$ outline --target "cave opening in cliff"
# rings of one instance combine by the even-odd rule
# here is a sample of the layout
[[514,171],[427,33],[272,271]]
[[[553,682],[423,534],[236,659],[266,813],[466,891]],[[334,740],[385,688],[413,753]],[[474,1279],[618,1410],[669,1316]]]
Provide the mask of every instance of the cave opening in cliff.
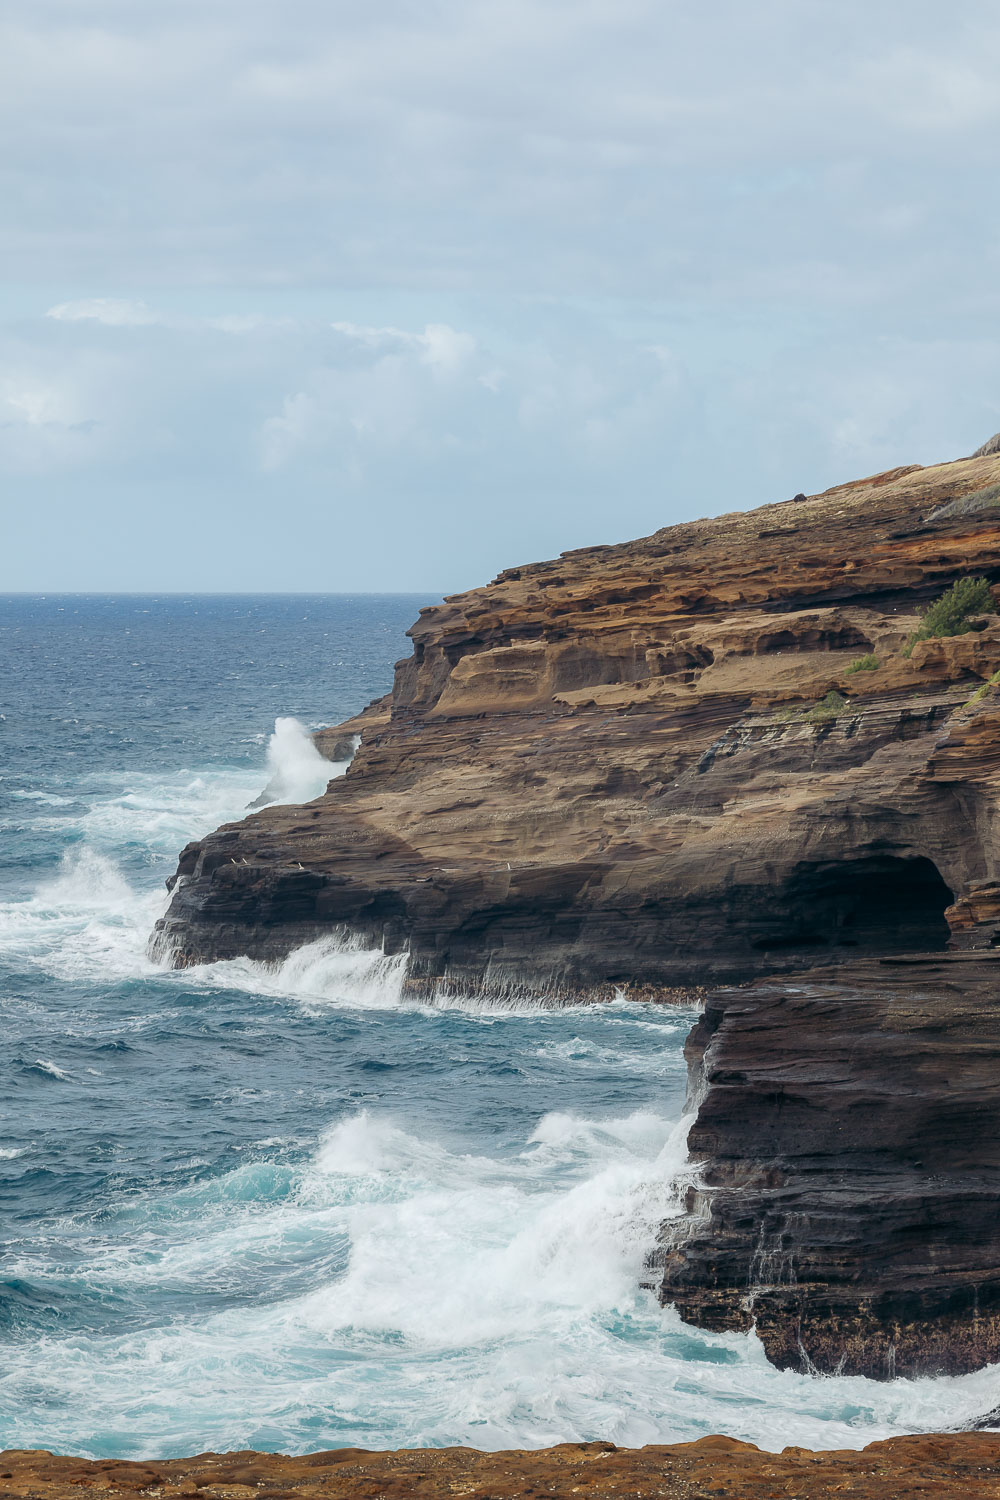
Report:
[[764,951],[798,949],[851,949],[869,953],[945,951],[950,933],[944,913],[954,898],[933,861],[923,856],[872,856],[839,862],[819,862],[799,865],[782,891],[764,931],[753,945]]

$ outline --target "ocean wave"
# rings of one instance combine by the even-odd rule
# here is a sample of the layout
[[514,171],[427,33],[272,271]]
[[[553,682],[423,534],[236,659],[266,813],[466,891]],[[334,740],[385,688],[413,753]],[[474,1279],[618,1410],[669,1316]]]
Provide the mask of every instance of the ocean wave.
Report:
[[382,950],[369,948],[358,936],[331,934],[295,950],[281,963],[269,964],[242,958],[193,967],[186,971],[186,980],[213,988],[225,988],[297,1002],[308,1012],[315,1013],[328,1008],[399,1009],[406,975],[407,954],[387,955]]
[[277,717],[267,748],[267,783],[264,790],[250,806],[256,807],[274,804],[302,804],[313,800],[325,791],[330,780],[346,772],[350,761],[332,762],[320,754],[308,729],[296,717]]
[[24,1065],[24,1071],[36,1073],[63,1082],[72,1082],[71,1074],[50,1060],[37,1057],[32,1063]]
[[556,995],[527,996],[519,986],[500,980],[480,994],[466,994],[441,986],[429,997],[406,994],[408,953],[388,954],[381,948],[367,946],[360,935],[345,930],[329,933],[295,949],[278,964],[241,958],[193,966],[185,971],[188,982],[298,1002],[309,1014],[319,1014],[324,1008],[392,1009],[424,1014],[457,1012],[483,1020],[590,1012],[590,1004],[562,1005]]
[[854,1447],[900,1432],[962,1424],[995,1402],[996,1370],[953,1379],[877,1383],[858,1378],[815,1380],[769,1366],[753,1335],[715,1335],[687,1327],[636,1286],[663,1217],[677,1213],[692,1170],[685,1148],[689,1119],[674,1121],[647,1110],[609,1118],[554,1111],[536,1121],[513,1152],[491,1155],[442,1138],[390,1114],[359,1111],[332,1124],[309,1157],[296,1166],[259,1159],[188,1188],[141,1197],[114,1215],[102,1247],[91,1244],[84,1276],[77,1260],[51,1276],[65,1305],[163,1306],[159,1321],[60,1337],[54,1330],[11,1348],[6,1371],[8,1443],[138,1455],[250,1446],[299,1450],[332,1445],[526,1447],[599,1437],[628,1445],[690,1439],[720,1429],[761,1444]]

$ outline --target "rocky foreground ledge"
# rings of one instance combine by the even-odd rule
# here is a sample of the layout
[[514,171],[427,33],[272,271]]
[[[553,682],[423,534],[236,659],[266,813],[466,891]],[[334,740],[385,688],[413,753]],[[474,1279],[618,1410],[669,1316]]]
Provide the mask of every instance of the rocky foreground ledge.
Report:
[[701,1500],[721,1496],[757,1500],[855,1496],[870,1500],[996,1500],[1000,1495],[1000,1435],[958,1434],[942,1436],[897,1438],[857,1451],[815,1453],[793,1447],[776,1456],[727,1438],[713,1437],[689,1444],[620,1450],[610,1443],[568,1444],[542,1451],[487,1453],[466,1449],[426,1449],[379,1453],[347,1449],[294,1458],[250,1452],[211,1454],[166,1462],[87,1461],[35,1451],[0,1452],[0,1494],[7,1500],[103,1500],[119,1496],[202,1497],[206,1500],[401,1500],[513,1500],[517,1497],[582,1497],[586,1500],[638,1500],[662,1496],[674,1500]]

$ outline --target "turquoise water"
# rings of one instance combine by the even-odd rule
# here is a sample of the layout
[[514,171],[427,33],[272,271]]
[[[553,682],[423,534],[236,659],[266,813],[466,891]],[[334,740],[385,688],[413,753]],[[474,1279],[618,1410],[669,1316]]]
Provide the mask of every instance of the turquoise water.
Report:
[[638,1004],[542,1011],[402,1002],[400,961],[323,941],[272,970],[244,961],[173,974],[151,964],[144,948],[181,845],[240,813],[269,780],[286,796],[315,796],[332,769],[312,761],[303,728],[350,714],[385,689],[423,597],[11,598],[0,601],[0,848],[0,1237],[0,1444],[109,1456],[178,1455],[211,1448],[309,1449],[463,1443],[490,1448],[601,1438],[632,1445],[724,1432],[766,1445],[858,1446],[877,1437],[961,1422],[998,1403],[997,1372],[941,1381],[818,1380],[770,1369],[753,1337],[711,1336],[686,1328],[639,1286],[643,1261],[687,1180],[682,1047],[693,1013]]

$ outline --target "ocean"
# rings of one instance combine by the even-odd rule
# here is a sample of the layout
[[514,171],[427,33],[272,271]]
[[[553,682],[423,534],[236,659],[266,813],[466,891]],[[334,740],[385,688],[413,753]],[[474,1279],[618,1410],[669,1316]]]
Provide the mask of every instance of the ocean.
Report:
[[686,1326],[639,1284],[661,1220],[678,1213],[695,1164],[687,1161],[683,1046],[694,1012],[634,1002],[547,1010],[456,1000],[434,1006],[401,999],[402,960],[325,941],[272,968],[241,960],[172,973],[149,960],[145,947],[182,845],[241,813],[266,787],[288,801],[315,797],[336,767],[317,761],[306,732],[349,716],[386,689],[424,596],[47,596],[0,597],[0,1444],[101,1457],[169,1456],[248,1447],[277,1451],[463,1444],[490,1449],[601,1439],[632,1446],[723,1433],[765,1446],[858,1447],[877,1438],[962,1424],[998,1404],[998,1372],[887,1384],[774,1371],[753,1336],[709,1335]]

